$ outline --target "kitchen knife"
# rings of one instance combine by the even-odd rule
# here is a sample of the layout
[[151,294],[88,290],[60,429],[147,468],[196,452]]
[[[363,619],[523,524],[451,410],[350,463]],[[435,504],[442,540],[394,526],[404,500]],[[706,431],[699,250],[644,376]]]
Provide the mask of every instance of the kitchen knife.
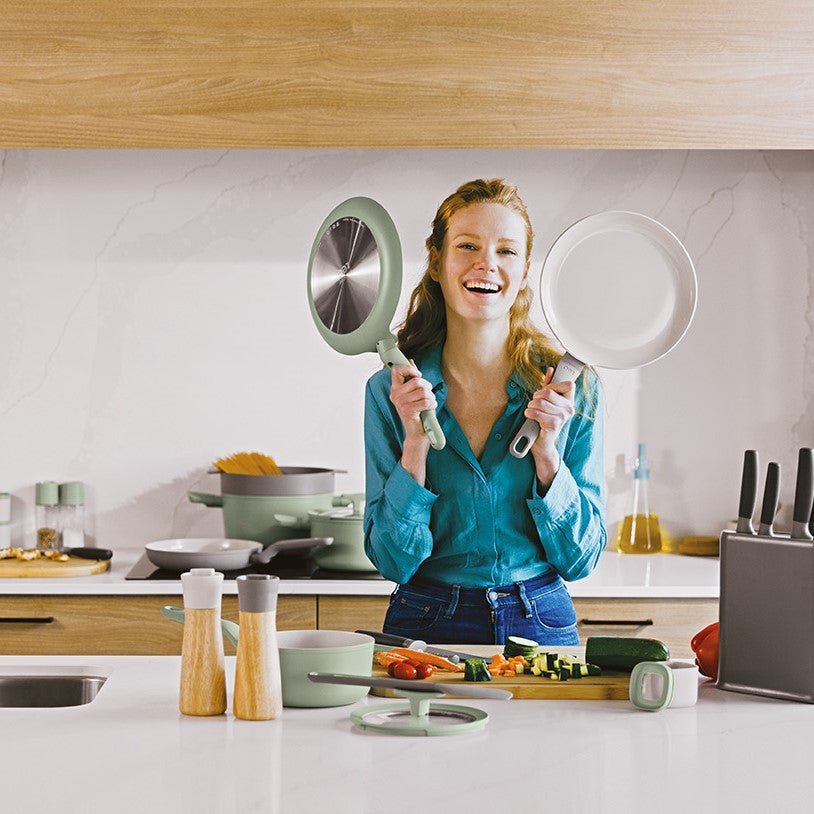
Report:
[[758,533],[760,535],[773,537],[773,523],[777,509],[777,505],[780,483],[780,467],[778,463],[774,462],[770,462],[768,466]]
[[72,556],[88,559],[101,560],[108,560],[112,558],[113,554],[111,550],[107,549],[88,547],[76,547],[63,549],[63,553],[66,553]]
[[814,502],[814,449],[808,448],[800,448],[798,455],[798,459],[791,539],[806,540],[814,539],[808,528]]
[[358,686],[368,686],[412,692],[440,693],[465,697],[498,700],[510,700],[514,695],[506,690],[468,686],[459,684],[450,685],[424,680],[405,680],[386,678],[377,678],[354,675],[308,672],[309,680],[316,683],[343,684]]
[[363,630],[358,630],[355,632],[372,636],[377,644],[389,646],[402,647],[444,657],[455,663],[471,658],[485,659],[489,661],[487,657],[439,647],[428,644],[422,640],[412,640],[386,633]]
[[735,531],[742,534],[754,534],[755,530],[752,521],[756,501],[758,474],[758,454],[756,450],[747,450],[744,455],[742,478],[737,526]]

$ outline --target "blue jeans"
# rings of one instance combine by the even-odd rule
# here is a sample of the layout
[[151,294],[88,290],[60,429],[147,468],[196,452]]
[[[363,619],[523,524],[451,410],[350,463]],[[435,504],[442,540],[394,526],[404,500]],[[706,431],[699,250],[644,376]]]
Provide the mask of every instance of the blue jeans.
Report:
[[459,644],[505,644],[506,636],[513,635],[534,640],[543,645],[579,645],[574,605],[559,575],[549,573],[507,586],[476,588],[447,585],[428,580],[415,578],[393,591],[382,632],[434,643]]

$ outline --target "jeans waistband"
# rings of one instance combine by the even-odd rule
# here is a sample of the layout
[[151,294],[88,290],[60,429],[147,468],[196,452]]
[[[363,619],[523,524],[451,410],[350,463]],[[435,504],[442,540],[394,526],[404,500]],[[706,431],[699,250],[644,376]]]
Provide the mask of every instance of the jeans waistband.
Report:
[[408,590],[414,590],[431,597],[444,601],[456,600],[456,604],[475,605],[494,605],[501,594],[525,600],[525,596],[554,583],[561,582],[559,575],[554,571],[550,571],[543,574],[504,586],[463,587],[459,585],[451,585],[420,577],[415,577],[399,587]]

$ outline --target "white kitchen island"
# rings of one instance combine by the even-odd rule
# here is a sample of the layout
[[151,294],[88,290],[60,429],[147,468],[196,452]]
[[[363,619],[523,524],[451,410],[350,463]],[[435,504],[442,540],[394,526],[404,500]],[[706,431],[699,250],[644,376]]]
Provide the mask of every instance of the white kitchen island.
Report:
[[[287,709],[277,722],[239,722],[230,713],[214,718],[187,718],[177,711],[179,657],[0,657],[0,673],[87,670],[110,676],[94,701],[82,707],[47,709],[0,709],[5,758],[0,763],[0,810],[5,814],[171,813],[372,814],[491,811],[586,812],[796,812],[811,811],[814,796],[814,706],[719,691],[710,681],[701,684],[697,707],[650,713],[634,709],[627,701],[451,701],[487,709],[491,718],[484,733],[434,738],[388,736],[356,731],[348,718],[352,707],[304,710]],[[227,658],[228,686],[233,687],[234,658]]]

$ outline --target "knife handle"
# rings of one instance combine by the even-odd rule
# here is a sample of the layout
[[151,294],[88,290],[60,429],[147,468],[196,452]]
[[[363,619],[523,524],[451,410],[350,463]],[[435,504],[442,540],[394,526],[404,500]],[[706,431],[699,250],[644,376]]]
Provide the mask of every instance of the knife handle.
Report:
[[797,539],[812,540],[812,535],[808,527],[814,501],[814,449],[808,448],[800,448],[798,455],[798,464],[795,493],[791,539]]
[[76,547],[74,548],[67,548],[63,549],[63,553],[67,553],[71,556],[89,559],[108,560],[112,558],[113,554],[111,550],[107,549],[88,547]]
[[773,532],[773,525],[774,519],[777,509],[777,503],[780,485],[780,467],[778,463],[774,462],[768,464],[760,521],[760,525],[758,533],[765,536],[771,536]]
[[389,646],[402,647],[420,650],[426,647],[426,643],[420,640],[415,640],[407,639],[403,637],[376,631],[360,630],[356,630],[357,633],[371,636],[377,644]]
[[752,524],[752,516],[754,512],[757,494],[758,472],[758,454],[756,450],[746,450],[744,456],[739,508],[738,515],[737,532],[744,534],[754,534],[755,530]]

